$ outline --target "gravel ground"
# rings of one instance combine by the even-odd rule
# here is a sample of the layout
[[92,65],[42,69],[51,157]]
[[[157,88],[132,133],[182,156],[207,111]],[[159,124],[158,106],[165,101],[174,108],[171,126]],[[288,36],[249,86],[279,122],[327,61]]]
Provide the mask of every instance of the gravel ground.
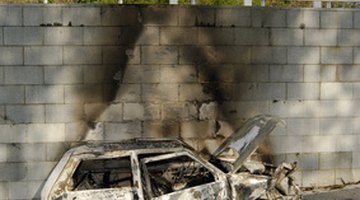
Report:
[[339,190],[329,191],[320,192],[310,193],[304,195],[304,200],[360,200],[360,187],[359,185],[348,188]]

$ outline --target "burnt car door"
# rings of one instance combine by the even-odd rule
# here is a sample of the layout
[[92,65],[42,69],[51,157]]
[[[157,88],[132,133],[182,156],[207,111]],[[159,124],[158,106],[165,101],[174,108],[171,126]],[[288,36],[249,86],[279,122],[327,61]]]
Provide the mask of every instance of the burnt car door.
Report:
[[144,195],[146,199],[156,200],[175,199],[219,199],[223,200],[229,198],[228,186],[225,174],[210,164],[204,161],[187,151],[168,154],[141,159],[143,185],[145,185]]
[[89,153],[76,155],[65,156],[58,166],[59,168],[59,173],[54,173],[48,178],[53,180],[48,181],[44,187],[42,195],[42,199],[73,199],[81,200],[100,199],[125,199],[123,200],[139,199],[138,193],[135,185],[136,183],[133,170],[135,168],[132,164],[136,158],[132,153],[128,152],[125,154],[120,154],[116,155],[116,153],[109,155],[105,154],[99,155]]

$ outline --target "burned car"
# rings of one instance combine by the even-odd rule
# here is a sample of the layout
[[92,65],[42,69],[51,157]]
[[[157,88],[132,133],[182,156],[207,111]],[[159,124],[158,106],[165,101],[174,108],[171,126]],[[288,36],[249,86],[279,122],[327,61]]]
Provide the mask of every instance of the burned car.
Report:
[[293,164],[284,163],[277,167],[248,159],[250,155],[254,152],[264,139],[276,126],[281,120],[269,116],[261,115],[249,120],[233,134],[211,155],[204,156],[186,144],[177,139],[137,139],[127,140],[116,143],[88,144],[71,149],[64,155],[50,175],[41,193],[41,199],[46,200],[69,199],[73,200],[106,199],[136,199],[145,200],[152,199],[156,200],[175,199],[292,199],[301,199],[300,191],[291,175],[295,168]]

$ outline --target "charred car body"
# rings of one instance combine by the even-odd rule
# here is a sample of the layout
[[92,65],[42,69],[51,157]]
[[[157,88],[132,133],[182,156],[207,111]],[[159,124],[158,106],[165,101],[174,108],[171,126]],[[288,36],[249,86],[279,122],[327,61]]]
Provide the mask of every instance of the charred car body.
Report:
[[91,199],[152,199],[156,200],[175,199],[301,199],[300,191],[290,174],[296,169],[292,164],[284,163],[277,167],[247,159],[257,148],[263,140],[276,126],[281,120],[267,116],[261,115],[249,120],[220,146],[215,152],[206,159],[192,148],[179,140],[163,139],[133,139],[111,144],[89,144],[70,149],[59,162],[49,177],[40,195],[43,200],[68,199],[76,200]]

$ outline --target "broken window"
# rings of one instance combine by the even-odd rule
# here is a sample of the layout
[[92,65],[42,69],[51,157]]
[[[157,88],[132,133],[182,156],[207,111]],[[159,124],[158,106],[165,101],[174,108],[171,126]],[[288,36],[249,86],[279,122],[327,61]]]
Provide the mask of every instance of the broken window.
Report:
[[130,157],[122,157],[120,158],[104,159],[82,160],[72,177],[73,185],[73,191],[87,190],[90,189],[113,188],[129,187],[133,187],[133,181],[131,167]]
[[[202,164],[187,155],[183,155],[170,157],[167,155],[159,156],[154,159],[154,158],[144,164],[145,172],[143,173],[147,182],[148,192],[152,197],[156,197],[173,192],[197,186],[216,181],[215,180],[214,175]],[[161,159],[161,157],[166,157],[168,158]]]

